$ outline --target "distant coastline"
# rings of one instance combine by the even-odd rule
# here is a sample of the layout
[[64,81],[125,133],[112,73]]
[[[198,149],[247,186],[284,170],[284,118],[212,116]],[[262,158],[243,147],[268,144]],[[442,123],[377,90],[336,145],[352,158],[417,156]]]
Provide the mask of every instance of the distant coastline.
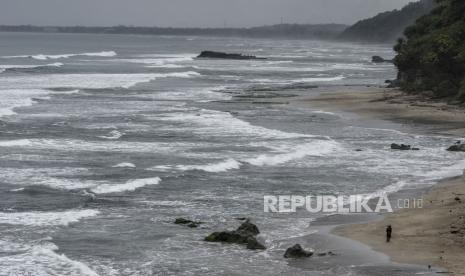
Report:
[[246,28],[182,28],[160,27],[113,26],[112,27],[68,26],[44,26],[22,25],[0,25],[0,32],[25,32],[48,33],[77,33],[100,34],[129,34],[152,35],[168,35],[191,36],[219,36],[230,37],[234,36],[245,37],[270,38],[307,39],[316,39],[329,40],[336,39],[342,31],[343,31],[349,26],[341,24],[317,24],[313,25],[291,24],[279,24],[274,25]]

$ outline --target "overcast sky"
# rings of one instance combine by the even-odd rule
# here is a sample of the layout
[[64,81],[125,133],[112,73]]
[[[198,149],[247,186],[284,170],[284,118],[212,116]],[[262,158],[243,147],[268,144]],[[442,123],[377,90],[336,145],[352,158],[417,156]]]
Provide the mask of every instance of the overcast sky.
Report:
[[340,23],[351,24],[360,19],[372,16],[379,12],[399,8],[408,3],[416,0],[0,0],[0,24],[68,25],[94,25],[105,26],[121,24],[126,25],[149,26],[200,27],[222,27],[225,23],[230,27],[236,27],[253,26],[279,23],[282,17],[285,23]]

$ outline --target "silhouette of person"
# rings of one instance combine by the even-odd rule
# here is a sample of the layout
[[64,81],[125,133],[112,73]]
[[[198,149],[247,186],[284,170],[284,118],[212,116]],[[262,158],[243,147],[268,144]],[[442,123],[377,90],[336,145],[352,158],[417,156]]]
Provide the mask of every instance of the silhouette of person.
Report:
[[386,229],[386,242],[388,242],[389,244],[392,234],[392,229],[391,225],[388,225]]

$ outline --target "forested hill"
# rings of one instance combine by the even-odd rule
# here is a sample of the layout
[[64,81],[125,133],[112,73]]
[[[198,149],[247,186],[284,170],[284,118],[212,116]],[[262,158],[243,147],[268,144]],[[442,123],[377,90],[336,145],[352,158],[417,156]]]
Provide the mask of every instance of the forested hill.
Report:
[[465,0],[437,0],[439,6],[428,15],[421,18],[413,25],[409,27],[405,30],[405,39],[400,39],[394,49],[398,53],[395,59],[395,63],[399,71],[399,81],[401,86],[404,90],[419,93],[425,93],[425,91],[432,91],[435,97],[446,97],[459,100],[465,102]]
[[397,38],[401,37],[405,28],[413,24],[415,20],[428,13],[434,8],[434,0],[420,0],[422,1],[410,3],[400,10],[395,10],[381,13],[371,18],[360,21],[345,30],[340,36],[340,39],[373,42],[394,42]]

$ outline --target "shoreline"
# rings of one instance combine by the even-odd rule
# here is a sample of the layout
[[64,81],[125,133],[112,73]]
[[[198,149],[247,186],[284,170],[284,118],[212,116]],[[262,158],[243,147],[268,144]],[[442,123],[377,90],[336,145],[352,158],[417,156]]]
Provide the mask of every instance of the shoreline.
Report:
[[[465,212],[465,175],[444,179],[432,187],[418,192],[423,199],[423,208],[399,209],[390,214],[382,215],[382,219],[373,219],[368,222],[352,222],[336,226],[330,233],[341,237],[348,238],[366,245],[376,251],[387,255],[392,262],[444,268],[451,275],[465,275]],[[395,89],[370,88],[363,91],[348,91],[323,93],[317,96],[300,97],[291,103],[313,109],[317,108],[326,111],[333,111],[337,113],[348,113],[348,116],[357,116],[367,120],[376,119],[391,121],[417,127],[422,131],[429,133],[451,136],[451,140],[455,137],[465,137],[465,108],[454,106],[439,102],[433,102],[428,99],[407,95]],[[390,243],[385,242],[385,229],[387,225],[393,225],[393,235]]]

